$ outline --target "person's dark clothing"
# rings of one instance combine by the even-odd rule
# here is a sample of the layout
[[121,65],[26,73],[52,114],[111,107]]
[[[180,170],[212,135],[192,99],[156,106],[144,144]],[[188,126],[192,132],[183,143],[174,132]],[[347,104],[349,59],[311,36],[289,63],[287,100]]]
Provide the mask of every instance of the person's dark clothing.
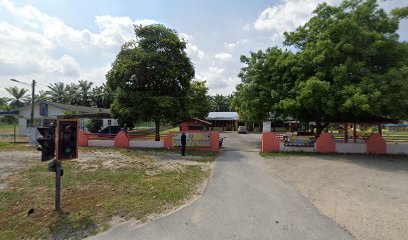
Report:
[[181,150],[182,156],[185,156],[186,140],[186,137],[185,133],[182,133],[181,138]]

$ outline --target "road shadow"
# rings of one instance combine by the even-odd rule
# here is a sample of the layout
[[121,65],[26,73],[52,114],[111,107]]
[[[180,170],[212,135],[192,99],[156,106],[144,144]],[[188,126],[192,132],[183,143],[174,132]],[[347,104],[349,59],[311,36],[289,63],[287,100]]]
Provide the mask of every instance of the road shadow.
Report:
[[56,221],[48,227],[50,231],[51,235],[51,239],[59,240],[60,239],[82,239],[91,236],[96,231],[97,227],[96,223],[88,216],[75,217],[71,216],[67,213],[60,211],[62,212],[54,212],[58,215]]

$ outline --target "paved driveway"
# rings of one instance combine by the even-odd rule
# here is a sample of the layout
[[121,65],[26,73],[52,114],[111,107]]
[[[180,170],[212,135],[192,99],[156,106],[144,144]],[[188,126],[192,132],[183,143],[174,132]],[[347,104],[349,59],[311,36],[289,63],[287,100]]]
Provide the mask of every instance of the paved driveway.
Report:
[[245,135],[239,135],[235,133],[228,133],[224,144],[223,151],[217,159],[214,166],[212,177],[207,188],[202,197],[190,205],[166,217],[148,223],[141,226],[134,226],[130,223],[126,223],[93,237],[93,239],[141,239],[148,240],[173,239],[177,240],[206,239],[327,239],[333,240],[338,239],[352,239],[350,235],[329,218],[320,214],[316,208],[305,198],[291,187],[286,185],[272,172],[268,170],[266,160],[259,156],[260,135],[251,134]]

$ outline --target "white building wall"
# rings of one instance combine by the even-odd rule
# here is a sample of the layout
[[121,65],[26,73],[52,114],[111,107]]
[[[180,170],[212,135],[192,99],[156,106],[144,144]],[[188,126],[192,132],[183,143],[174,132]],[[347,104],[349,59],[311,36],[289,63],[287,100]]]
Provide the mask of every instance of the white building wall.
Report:
[[95,147],[114,147],[114,140],[88,140],[88,146]]
[[263,132],[271,132],[271,121],[264,121],[263,124]]
[[[55,106],[51,104],[48,104],[48,116],[46,116],[40,115],[40,104],[36,103],[34,106],[34,119],[56,119],[57,117],[57,115],[63,115],[67,110],[62,109]],[[19,116],[20,116],[26,119],[30,119],[31,117],[31,105],[27,105],[27,106],[19,110]]]
[[392,144],[386,144],[386,150],[387,154],[407,154],[408,156],[408,144],[401,144],[393,143],[395,144],[390,143]]
[[339,153],[359,153],[361,154],[366,153],[366,144],[364,143],[336,143],[336,152]]
[[21,135],[28,135],[27,124],[27,120],[23,118],[18,118],[19,132],[18,134]]
[[107,127],[110,126],[118,126],[118,120],[116,119],[103,119],[103,122],[102,129]]
[[129,147],[133,147],[148,148],[164,148],[164,141],[136,141],[133,140],[129,141]]

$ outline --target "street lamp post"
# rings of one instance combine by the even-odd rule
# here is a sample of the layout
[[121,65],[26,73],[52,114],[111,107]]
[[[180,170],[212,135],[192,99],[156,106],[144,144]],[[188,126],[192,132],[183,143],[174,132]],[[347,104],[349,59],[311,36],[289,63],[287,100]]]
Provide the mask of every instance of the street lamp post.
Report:
[[[32,102],[31,111],[31,121],[30,126],[33,127],[34,127],[34,111],[35,95],[35,87],[36,81],[34,80],[32,80],[32,85],[31,83],[32,91],[32,99],[31,104]],[[28,84],[15,79],[10,79],[11,81],[16,82],[27,85],[30,85]]]
[[31,114],[31,127],[34,127],[34,112],[35,96],[35,85],[36,81],[34,80],[32,80],[32,99]]

